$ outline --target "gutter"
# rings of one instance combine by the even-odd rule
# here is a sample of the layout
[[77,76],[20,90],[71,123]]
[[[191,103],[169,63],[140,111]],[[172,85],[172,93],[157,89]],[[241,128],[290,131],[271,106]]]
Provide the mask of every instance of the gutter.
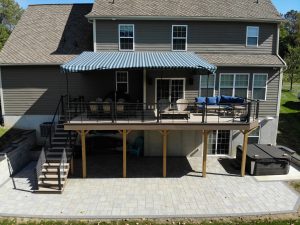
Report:
[[193,21],[234,21],[239,22],[237,21],[250,22],[255,22],[276,23],[280,23],[286,20],[282,19],[269,19],[259,18],[255,19],[251,18],[245,18],[239,17],[235,18],[219,17],[192,17],[164,16],[104,16],[86,15],[85,17],[91,20],[97,19],[98,20],[172,20]]
[[65,62],[58,63],[59,62],[55,63],[6,63],[0,64],[0,66],[59,66],[63,64]]
[[218,67],[263,67],[278,68],[282,68],[286,66],[284,65],[271,65],[255,64],[250,64],[252,65],[246,64],[222,64],[212,63]]

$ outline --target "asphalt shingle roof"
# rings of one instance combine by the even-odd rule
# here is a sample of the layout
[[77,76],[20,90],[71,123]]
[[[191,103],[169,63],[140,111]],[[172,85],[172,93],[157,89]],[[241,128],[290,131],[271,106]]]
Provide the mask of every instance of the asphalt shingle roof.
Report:
[[269,20],[269,21],[276,20],[281,20],[280,15],[270,0],[258,0],[258,4],[255,0],[95,0],[92,11],[88,16],[91,17],[125,17],[129,16],[152,17],[183,17],[216,18],[222,19]]
[[275,67],[280,66],[284,66],[284,63],[280,60],[278,56],[274,55],[246,55],[226,54],[200,54],[201,57],[208,61],[208,62],[217,66],[242,66],[240,65],[249,66],[273,66]]
[[85,15],[89,13],[92,8],[92,4],[67,4],[65,5],[37,5],[29,6],[18,23],[5,45],[0,54],[0,64],[60,64],[70,60],[82,52],[92,50],[92,24],[89,23]]

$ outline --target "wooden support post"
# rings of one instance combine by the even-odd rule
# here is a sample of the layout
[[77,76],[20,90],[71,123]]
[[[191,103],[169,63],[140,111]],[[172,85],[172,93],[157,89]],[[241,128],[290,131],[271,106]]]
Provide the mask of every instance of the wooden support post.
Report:
[[208,137],[209,131],[205,130],[203,132],[203,139],[204,143],[203,150],[203,155],[202,170],[202,177],[206,177],[206,173],[207,161],[208,145]]
[[81,137],[82,153],[82,174],[83,178],[86,178],[87,174],[86,163],[86,142],[85,138],[86,134],[84,130],[81,130]]
[[244,131],[243,134],[244,134],[243,141],[243,145],[242,149],[243,149],[242,155],[241,170],[241,176],[243,177],[245,176],[246,160],[247,153],[248,141],[248,137],[249,131]]
[[126,169],[127,164],[126,166],[127,149],[127,131],[125,130],[124,129],[122,133],[123,137],[123,178],[126,178],[127,172],[126,174],[126,170],[127,168]]
[[166,177],[167,175],[167,133],[168,135],[167,130],[163,130],[162,135],[163,133],[163,177]]
[[70,171],[73,176],[74,172],[74,160],[73,155],[70,162],[70,168],[71,166]]

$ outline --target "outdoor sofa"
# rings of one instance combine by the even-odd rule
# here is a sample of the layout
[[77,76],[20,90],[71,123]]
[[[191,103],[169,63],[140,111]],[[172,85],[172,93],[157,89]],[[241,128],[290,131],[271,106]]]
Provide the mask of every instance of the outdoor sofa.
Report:
[[216,112],[221,113],[221,111],[224,115],[227,113],[235,113],[239,114],[239,115],[244,113],[246,109],[246,101],[244,98],[238,97],[229,96],[221,95],[222,96],[204,97],[197,97],[195,98],[195,102],[197,109],[198,112],[201,111],[206,113],[211,112]]

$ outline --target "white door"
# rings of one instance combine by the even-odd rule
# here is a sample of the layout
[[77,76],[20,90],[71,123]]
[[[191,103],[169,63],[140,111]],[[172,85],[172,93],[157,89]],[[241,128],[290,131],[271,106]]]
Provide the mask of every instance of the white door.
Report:
[[208,139],[208,154],[213,155],[225,155],[229,154],[230,145],[231,139],[231,132],[226,130],[217,130],[210,133]]

